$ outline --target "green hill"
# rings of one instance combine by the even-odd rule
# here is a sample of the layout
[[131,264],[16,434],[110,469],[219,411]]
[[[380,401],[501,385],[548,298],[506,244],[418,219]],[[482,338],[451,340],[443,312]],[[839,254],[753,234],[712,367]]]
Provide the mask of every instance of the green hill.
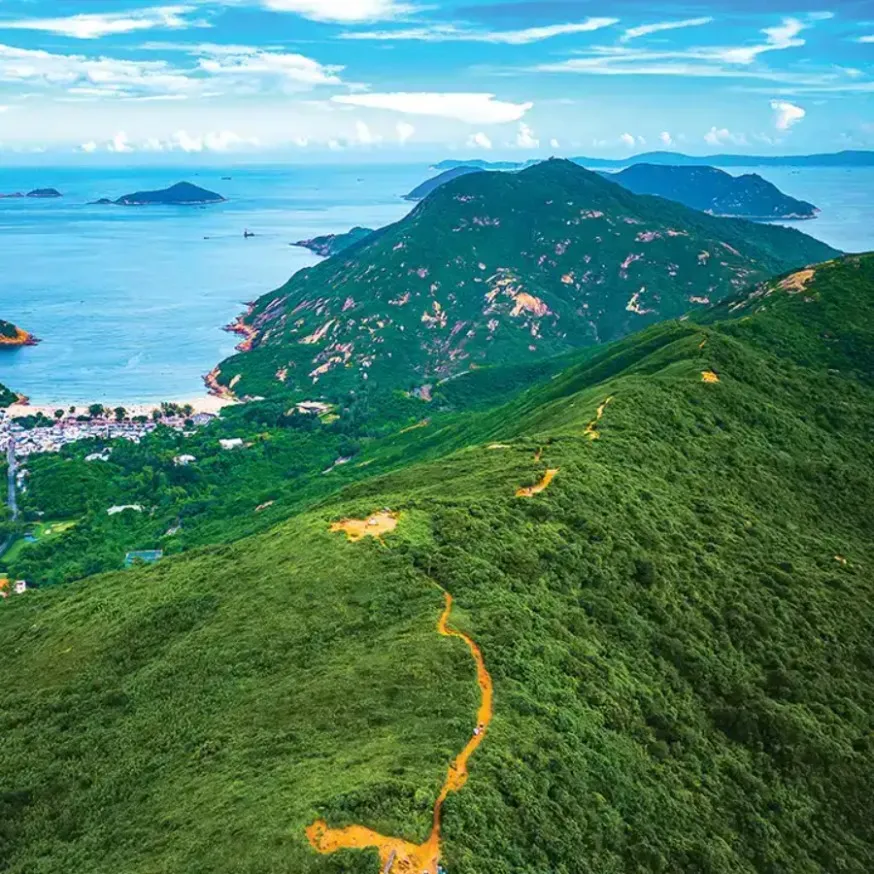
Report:
[[[455,415],[372,443],[361,458],[360,481],[255,537],[199,550],[158,564],[13,597],[0,606],[0,645],[3,649],[0,868],[12,872],[225,872],[379,872],[375,850],[316,854],[304,831],[319,817],[331,827],[357,825],[418,844],[426,839],[447,765],[472,735],[479,695],[469,650],[461,641],[437,634],[441,587],[456,598],[449,622],[476,640],[494,684],[494,718],[469,764],[470,780],[442,808],[442,860],[452,874],[504,871],[865,874],[874,868],[874,827],[866,808],[874,783],[874,549],[869,532],[874,505],[874,256],[848,258],[753,287],[698,322],[671,321],[595,350],[503,405]],[[353,543],[329,526],[344,518],[363,519],[386,508],[397,514],[397,530]],[[558,471],[546,489],[527,498],[516,491],[541,483],[547,470]]]
[[664,197],[713,215],[738,217],[762,220],[785,219],[814,219],[819,211],[813,204],[789,196],[757,174],[746,174],[736,177],[715,167],[671,166],[636,164],[616,173],[604,172],[605,177],[622,185],[635,193]]
[[730,295],[756,280],[834,256],[835,250],[794,230],[710,217],[667,200],[638,196],[570,162],[552,160],[514,174],[472,173],[442,186],[407,217],[342,254],[296,274],[285,286],[259,299],[244,320],[256,332],[252,350],[221,363],[217,382],[241,396],[269,396],[279,393],[336,398],[351,390],[390,388],[419,389],[483,364],[517,364],[616,339],[657,321],[676,317]]
[[340,253],[369,237],[375,232],[372,228],[355,227],[346,233],[325,235],[306,240],[301,240],[292,245],[305,248],[322,257],[329,257]]

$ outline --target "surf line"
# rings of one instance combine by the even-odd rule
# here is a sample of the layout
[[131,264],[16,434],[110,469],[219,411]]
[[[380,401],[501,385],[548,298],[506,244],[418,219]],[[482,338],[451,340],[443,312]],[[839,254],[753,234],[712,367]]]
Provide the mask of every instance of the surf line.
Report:
[[437,631],[442,636],[459,638],[466,644],[476,665],[477,677],[481,698],[477,714],[477,725],[471,738],[456,758],[450,763],[446,777],[434,807],[432,830],[427,840],[419,845],[397,838],[384,836],[363,826],[353,825],[345,828],[333,829],[323,820],[316,821],[306,829],[307,838],[315,850],[322,854],[330,854],[342,849],[378,848],[382,872],[394,874],[437,874],[440,857],[441,814],[448,794],[460,791],[468,779],[468,761],[484,739],[493,715],[493,685],[479,647],[472,638],[448,625],[454,601],[452,596],[441,588],[444,599],[444,609],[437,622]]

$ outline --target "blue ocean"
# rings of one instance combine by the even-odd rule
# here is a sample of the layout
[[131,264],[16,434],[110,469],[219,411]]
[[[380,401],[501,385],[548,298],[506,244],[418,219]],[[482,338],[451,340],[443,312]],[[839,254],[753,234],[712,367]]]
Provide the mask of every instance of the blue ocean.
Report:
[[[28,396],[34,404],[98,401],[124,404],[190,398],[205,393],[202,376],[233,351],[238,338],[222,330],[252,300],[284,283],[294,272],[320,259],[291,242],[360,225],[376,228],[400,219],[413,206],[401,198],[430,173],[424,165],[415,167],[276,167],[100,170],[33,168],[0,169],[0,194],[53,186],[64,195],[60,200],[0,199],[0,318],[14,322],[42,339],[40,346],[0,351],[0,382]],[[164,187],[184,179],[228,198],[227,203],[198,207],[123,207],[87,205],[91,200]],[[244,239],[246,228],[256,236]]]
[[[345,231],[355,225],[379,227],[402,218],[412,206],[401,197],[431,174],[427,166],[373,166],[204,168],[199,171],[165,168],[96,169],[0,168],[0,194],[54,186],[65,196],[58,200],[1,199],[0,209],[0,317],[14,322],[42,339],[40,346],[0,352],[0,382],[28,395],[34,404],[102,401],[125,404],[191,398],[204,392],[202,376],[232,351],[237,339],[220,329],[242,311],[243,304],[284,283],[295,272],[319,259],[289,243],[320,234]],[[874,169],[755,169],[791,195],[815,202],[823,211],[815,221],[795,223],[800,229],[846,251],[874,250]],[[114,198],[138,190],[162,188],[183,179],[226,196],[229,202],[203,207],[120,207],[87,205],[100,197]],[[243,239],[246,228],[256,236]]]

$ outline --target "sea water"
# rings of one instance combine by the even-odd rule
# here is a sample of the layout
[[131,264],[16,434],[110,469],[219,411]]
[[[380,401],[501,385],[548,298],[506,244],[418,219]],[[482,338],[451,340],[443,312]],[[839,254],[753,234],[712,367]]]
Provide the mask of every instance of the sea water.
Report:
[[[150,169],[106,170],[26,168],[0,169],[0,194],[53,186],[64,194],[61,199],[0,199],[0,319],[11,321],[42,339],[39,346],[0,351],[0,382],[28,396],[33,404],[91,402],[131,403],[191,398],[205,393],[202,376],[233,351],[239,338],[222,330],[249,302],[283,284],[294,272],[320,259],[291,242],[360,225],[376,228],[400,219],[413,207],[401,197],[430,175],[427,165],[412,167],[257,167],[199,170]],[[165,206],[131,207],[89,205],[89,201],[167,186],[183,179],[225,196],[228,202],[204,206]],[[247,229],[256,236],[243,238]]]
[[[65,196],[57,200],[0,199],[0,318],[12,321],[43,339],[39,346],[0,352],[0,382],[29,396],[34,404],[87,402],[136,403],[190,398],[203,393],[202,376],[232,351],[237,338],[221,330],[248,302],[284,283],[296,271],[319,260],[314,255],[289,243],[325,233],[343,232],[356,225],[379,227],[399,219],[412,207],[401,196],[432,174],[426,165],[406,166],[265,167],[190,169],[141,169],[29,168],[0,169],[0,194],[54,186]],[[874,250],[874,169],[790,168],[752,168],[792,195],[816,203],[823,211],[818,219],[791,224],[845,251]],[[138,190],[162,188],[183,179],[224,195],[229,202],[201,207],[123,207],[87,205],[100,197],[115,198]],[[246,228],[256,235],[244,240]]]

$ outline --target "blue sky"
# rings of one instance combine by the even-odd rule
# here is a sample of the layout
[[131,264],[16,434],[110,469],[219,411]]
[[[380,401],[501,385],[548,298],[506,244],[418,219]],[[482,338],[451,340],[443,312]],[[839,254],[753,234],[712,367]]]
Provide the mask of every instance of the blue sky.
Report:
[[845,0],[719,0],[671,2],[611,0],[191,0],[0,0],[0,152],[82,160],[163,160],[184,154],[293,159],[414,160],[454,155],[519,158],[550,154],[620,156],[656,148],[674,148],[691,153],[729,152],[786,153],[874,147],[874,1]]

